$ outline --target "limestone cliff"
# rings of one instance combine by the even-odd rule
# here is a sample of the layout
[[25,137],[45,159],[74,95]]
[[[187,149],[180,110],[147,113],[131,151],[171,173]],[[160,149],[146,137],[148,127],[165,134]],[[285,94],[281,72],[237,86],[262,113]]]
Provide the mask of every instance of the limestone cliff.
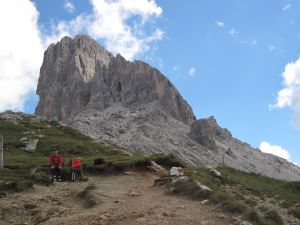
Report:
[[49,46],[44,55],[44,59],[41,69],[37,92],[40,98],[36,111],[37,115],[45,119],[56,120],[67,123],[95,139],[102,140],[122,146],[133,152],[140,152],[147,153],[158,152],[173,153],[179,156],[191,165],[201,165],[214,167],[223,163],[238,169],[259,173],[272,177],[289,180],[300,180],[300,168],[283,159],[262,152],[234,138],[228,130],[220,127],[212,116],[206,119],[196,120],[191,108],[169,80],[156,69],[145,63],[140,61],[129,62],[119,55],[114,56],[103,48],[95,41],[86,36],[79,35],[74,38],[66,37],[59,42]]

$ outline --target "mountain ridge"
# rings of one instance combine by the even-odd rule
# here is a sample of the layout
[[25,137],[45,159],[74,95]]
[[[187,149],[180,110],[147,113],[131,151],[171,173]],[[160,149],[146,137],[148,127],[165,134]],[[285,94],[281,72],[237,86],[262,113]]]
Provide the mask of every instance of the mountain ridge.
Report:
[[190,106],[183,98],[171,82],[156,69],[141,61],[128,62],[120,54],[114,56],[103,48],[94,40],[84,35],[78,35],[73,38],[65,37],[60,42],[50,45],[45,53],[37,90],[40,100],[36,109],[36,115],[46,119],[61,121],[68,124],[94,139],[104,140],[108,142],[122,146],[132,152],[141,152],[145,154],[156,152],[173,153],[179,156],[191,165],[202,165],[213,167],[223,164],[245,171],[258,173],[283,180],[300,180],[300,169],[296,166],[281,158],[264,153],[233,137],[227,129],[220,127],[214,117],[197,120]]

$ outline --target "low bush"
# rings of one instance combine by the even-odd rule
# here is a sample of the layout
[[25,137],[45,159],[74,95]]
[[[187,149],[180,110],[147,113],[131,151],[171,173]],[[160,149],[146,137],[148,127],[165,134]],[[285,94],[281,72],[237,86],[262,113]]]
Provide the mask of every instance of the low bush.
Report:
[[233,199],[229,199],[231,200],[225,200],[222,205],[223,205],[224,210],[228,211],[229,212],[241,214],[245,213],[248,209],[248,207],[242,203],[237,201]]
[[251,210],[247,215],[247,217],[252,224],[255,225],[272,225],[272,224],[266,221],[254,210]]
[[284,223],[284,222],[282,218],[278,213],[276,210],[272,210],[268,212],[267,212],[264,217],[265,217],[265,219],[273,223],[274,224],[279,225],[283,225]]

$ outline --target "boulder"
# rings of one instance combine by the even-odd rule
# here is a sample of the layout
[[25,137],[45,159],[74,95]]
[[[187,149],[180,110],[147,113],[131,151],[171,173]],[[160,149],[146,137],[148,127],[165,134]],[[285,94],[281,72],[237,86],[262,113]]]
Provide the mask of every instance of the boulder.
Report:
[[184,169],[181,167],[172,167],[170,170],[170,175],[173,176],[183,176],[184,174]]
[[38,140],[36,139],[31,140],[27,141],[26,145],[24,150],[27,152],[31,152],[30,153],[35,151],[36,149],[37,143],[38,145]]
[[214,169],[210,169],[211,174],[215,177],[218,178],[222,178],[221,172],[217,171],[219,170]]
[[168,174],[168,171],[164,168],[153,161],[150,161],[150,163],[151,165],[147,167],[149,170],[155,172],[159,174]]
[[186,176],[180,176],[171,182],[170,187],[170,192],[173,194],[179,194],[187,196],[190,196],[194,198],[205,199],[209,197],[212,193],[212,190],[208,187],[202,184],[198,181]]

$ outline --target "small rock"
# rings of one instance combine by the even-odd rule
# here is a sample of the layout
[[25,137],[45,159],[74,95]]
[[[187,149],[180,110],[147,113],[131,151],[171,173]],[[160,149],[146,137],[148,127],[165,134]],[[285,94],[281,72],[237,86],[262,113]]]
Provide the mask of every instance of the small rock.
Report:
[[140,195],[142,194],[135,192],[137,191],[132,190],[134,191],[130,192],[129,196],[132,197],[142,196]]
[[48,220],[49,220],[49,217],[45,215],[40,214],[38,215],[37,216],[32,218],[32,224],[39,224]]
[[148,166],[147,168],[152,171],[160,174],[168,174],[168,171],[164,168],[153,161],[150,161],[151,166]]
[[181,167],[172,167],[170,170],[170,175],[173,176],[183,176],[184,174],[184,169]]
[[41,210],[37,209],[33,209],[31,212],[31,216],[33,216],[37,215],[41,213]]
[[15,204],[10,205],[14,208],[19,208],[19,205]]
[[22,137],[22,139],[21,137],[19,141],[22,142],[27,142],[28,140],[28,138],[26,137]]
[[146,218],[142,217],[138,218],[135,220],[138,222],[145,222],[146,220]]
[[132,172],[127,171],[123,173],[125,174],[123,175],[132,175]]
[[213,176],[217,178],[222,178],[222,177],[221,173],[217,170],[216,169],[212,169],[210,170]]
[[201,202],[202,205],[206,204],[209,200],[207,199],[202,201]]
[[99,218],[103,220],[107,220],[109,218],[105,215],[101,215]]
[[46,136],[42,134],[40,134],[36,136],[39,138],[44,138]]
[[37,204],[33,203],[26,203],[23,205],[25,209],[32,209],[37,208]]
[[30,153],[35,151],[36,149],[37,143],[38,145],[38,140],[36,139],[32,139],[34,140],[28,140],[30,141],[26,142],[26,145],[24,150],[27,152],[31,152]]
[[227,217],[223,214],[218,214],[218,216],[217,214],[218,218],[223,219]]
[[239,225],[251,225],[253,224],[247,221],[243,221],[238,224]]
[[170,216],[169,215],[168,213],[164,212],[161,214],[166,217]]

